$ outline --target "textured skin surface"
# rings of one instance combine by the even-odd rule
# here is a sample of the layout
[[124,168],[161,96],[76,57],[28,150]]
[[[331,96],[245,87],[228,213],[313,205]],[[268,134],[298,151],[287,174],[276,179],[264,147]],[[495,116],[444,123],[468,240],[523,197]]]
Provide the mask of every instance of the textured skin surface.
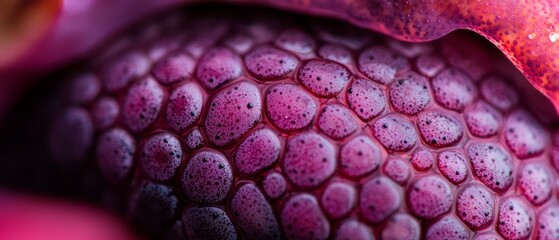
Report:
[[[491,234],[514,240],[554,233],[537,229],[538,216],[548,225],[558,221],[551,217],[558,197],[553,182],[558,173],[551,166],[559,161],[548,127],[539,122],[521,103],[515,102],[505,110],[482,92],[486,76],[464,66],[476,59],[459,59],[447,43],[407,44],[348,26],[338,35],[318,20],[294,17],[300,24],[284,23],[285,16],[244,15],[252,21],[240,21],[237,15],[227,16],[191,13],[166,17],[126,36],[137,40],[103,55],[82,71],[93,75],[93,79],[79,83],[103,86],[96,96],[75,100],[76,90],[66,90],[64,111],[80,113],[62,117],[53,128],[52,140],[76,146],[67,154],[55,144],[52,148],[63,163],[76,164],[93,161],[118,191],[123,192],[129,208],[128,215],[145,231],[155,234],[169,233],[178,224],[180,234],[197,239],[207,237],[234,239],[238,238],[343,239],[353,235],[364,238],[411,239],[467,239]],[[116,72],[108,78],[103,71],[110,61],[131,51],[142,55],[151,67],[143,75],[127,79],[134,70]],[[103,124],[91,124],[97,99],[112,99],[118,104],[117,119]],[[158,74],[157,65],[179,52],[188,56],[196,67],[180,64],[170,69],[176,73]],[[115,89],[107,87],[107,81],[115,77],[127,83]],[[157,44],[162,36],[180,43],[163,48]],[[490,69],[490,75],[509,77],[497,69]],[[519,93],[514,88],[505,90],[493,84],[497,91]],[[76,134],[63,134],[65,124]],[[470,193],[480,197],[475,201],[468,199]],[[170,83],[168,76],[183,76]],[[96,155],[86,157],[91,149],[96,149]],[[488,106],[475,108],[480,101]],[[535,185],[540,181],[547,181],[547,185]]]

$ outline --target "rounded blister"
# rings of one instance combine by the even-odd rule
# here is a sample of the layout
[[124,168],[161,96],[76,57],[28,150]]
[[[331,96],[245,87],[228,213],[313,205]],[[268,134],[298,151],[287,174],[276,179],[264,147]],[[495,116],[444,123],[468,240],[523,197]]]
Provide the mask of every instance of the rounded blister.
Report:
[[502,193],[509,189],[512,184],[514,178],[513,171],[513,161],[507,151],[497,144],[493,143],[472,143],[467,149],[467,154],[471,163],[474,175],[478,177],[485,186],[498,193]]
[[358,67],[360,71],[368,77],[377,82],[386,85],[392,82],[397,73],[398,73],[409,68],[409,64],[406,58],[401,56],[387,48],[378,46],[373,46],[364,50],[358,57]]
[[244,140],[239,146],[235,155],[235,164],[238,170],[244,174],[252,175],[258,173],[271,166],[276,162],[279,156],[281,149],[280,141],[276,134],[266,127],[255,131]]
[[352,83],[347,91],[347,102],[350,107],[361,120],[368,121],[380,115],[387,107],[387,103],[385,94],[383,89],[382,89],[376,84],[369,80],[363,79],[357,79]]
[[312,239],[323,240],[327,239],[330,234],[330,226],[329,222],[322,212],[315,197],[309,194],[304,193],[302,194],[298,194],[293,196],[286,202],[281,211],[281,221],[285,236],[289,239]]
[[280,33],[277,37],[275,41],[276,45],[286,50],[294,52],[299,53],[305,54],[313,52],[316,44],[314,39],[307,33],[297,28],[289,28]]
[[411,122],[404,117],[396,114],[391,114],[383,117],[374,122],[371,128],[375,137],[376,137],[383,146],[389,150],[396,151],[408,151],[416,144],[417,140],[417,134]]
[[244,58],[245,65],[248,71],[257,78],[263,80],[275,80],[286,76],[294,71],[299,64],[299,60],[295,55],[268,45],[263,45],[255,48],[246,54]]
[[437,164],[438,168],[442,175],[448,179],[451,183],[457,184],[461,183],[466,180],[469,172],[466,158],[462,152],[455,150],[448,150],[439,153],[437,157]]
[[398,158],[397,158],[386,161],[383,167],[383,170],[386,175],[395,182],[401,185],[404,185],[408,180],[410,176],[410,172],[408,164],[403,160]]
[[186,234],[189,239],[215,239],[232,240],[239,239],[235,228],[226,212],[219,208],[215,207],[192,207],[187,209],[186,209],[182,216],[184,227],[185,225]]
[[210,103],[204,125],[208,139],[214,144],[218,146],[225,146],[239,139],[251,129],[260,120],[262,112],[260,92],[256,86],[248,82],[241,82],[224,89],[215,96]]
[[407,71],[396,77],[395,81],[389,86],[389,96],[393,107],[399,112],[408,115],[415,115],[423,111],[429,103],[431,98],[429,88],[428,89],[429,84],[428,79],[412,71]]
[[468,226],[473,229],[480,229],[485,227],[493,221],[494,217],[494,213],[495,201],[492,197],[491,192],[481,185],[475,184],[469,184],[457,195],[456,204],[456,215]]
[[151,78],[146,78],[131,86],[125,97],[122,108],[122,115],[123,123],[131,130],[135,132],[143,131],[156,121],[158,117],[164,101],[165,93],[159,84]]
[[425,112],[419,115],[417,122],[417,124],[420,133],[424,141],[429,145],[437,148],[446,147],[454,145],[459,142],[462,138],[463,134],[463,129],[460,122],[454,117],[442,112],[438,111],[428,111],[430,112]]
[[445,66],[445,62],[444,61],[441,57],[433,55],[422,55],[417,58],[416,62],[416,66],[419,72],[429,77],[433,77],[443,70]]
[[508,115],[503,126],[504,138],[508,146],[517,157],[523,159],[538,155],[542,153],[547,145],[549,140],[546,132],[537,120],[529,113],[525,110],[515,110]]
[[472,239],[475,240],[502,240],[502,236],[501,238],[498,234],[491,232],[485,232],[485,233],[477,235]]
[[426,239],[440,240],[444,239],[465,240],[469,239],[470,234],[466,227],[461,224],[456,218],[450,216],[446,216],[448,217],[443,218],[430,226],[426,233]]
[[447,109],[453,110],[461,112],[470,104],[472,103],[477,96],[477,89],[470,78],[456,69],[450,69],[443,71],[432,80],[432,87],[436,101]]
[[286,150],[283,161],[283,168],[286,175],[292,183],[298,187],[306,189],[316,187],[321,184],[333,174],[336,168],[336,158],[334,146],[320,135],[314,132],[307,132],[292,137],[287,140]]
[[339,94],[350,80],[351,74],[346,67],[338,63],[326,60],[316,59],[305,62],[302,66],[301,66],[297,74],[298,81],[307,89],[318,97],[327,98],[333,97]]
[[91,102],[98,95],[101,90],[101,84],[97,76],[91,73],[84,73],[73,78],[69,84],[67,89],[68,95],[69,100],[75,103],[79,104],[83,104]]
[[472,135],[483,138],[491,137],[497,134],[501,128],[502,124],[502,116],[499,112],[484,101],[478,101],[470,108],[466,110],[464,115],[464,119],[468,128]]
[[289,84],[279,84],[271,87],[266,93],[266,115],[274,125],[283,130],[288,131],[299,130],[309,125],[315,117],[317,107],[315,102],[306,91],[295,85]]
[[335,44],[325,44],[320,47],[318,51],[318,55],[323,58],[343,64],[348,64],[352,63],[352,53],[348,49],[341,45]]
[[338,228],[335,235],[335,240],[373,240],[374,236],[370,228],[365,224],[356,220],[348,220],[343,222]]
[[117,183],[123,180],[131,170],[134,163],[134,157],[136,149],[136,144],[134,139],[129,133],[122,129],[118,128],[113,128],[101,134],[97,141],[96,153],[95,154],[96,161],[105,179],[112,183]]
[[190,200],[202,203],[216,203],[224,200],[230,190],[233,180],[233,173],[228,161],[222,154],[212,151],[206,151],[208,150],[197,153],[189,160],[182,174],[181,180],[184,193]]
[[281,236],[278,222],[275,216],[271,206],[257,187],[253,183],[245,184],[237,190],[231,201],[231,209],[233,217],[239,225],[243,232],[252,239],[280,239]]
[[372,179],[363,184],[359,196],[359,209],[362,216],[369,221],[373,223],[378,223],[383,221],[392,214],[400,207],[401,201],[401,194],[398,190],[396,185],[392,181],[385,177],[380,176]]
[[242,62],[239,56],[234,53],[229,49],[225,47],[214,47],[206,52],[199,61],[198,66],[196,70],[198,79],[203,87],[209,90],[213,90],[222,85],[241,76],[242,72]]
[[389,219],[385,227],[382,231],[382,239],[387,240],[419,240],[421,235],[421,228],[417,220],[411,216],[407,214],[401,213],[396,213]]
[[538,223],[536,226],[536,233],[537,239],[559,239],[559,205],[555,204],[548,206],[544,210],[540,212],[537,219]]
[[128,204],[127,214],[132,220],[136,227],[139,227],[150,232],[156,232],[160,231],[167,225],[172,222],[178,207],[178,199],[172,189],[164,185],[148,182],[143,182],[133,191]]
[[432,152],[428,150],[423,148],[420,148],[414,152],[410,160],[411,163],[414,168],[418,171],[424,172],[425,171],[430,170],[433,165],[434,160],[435,162],[435,158]]
[[201,90],[197,84],[193,82],[189,82],[176,88],[171,94],[167,103],[166,116],[167,123],[176,131],[182,131],[189,127],[198,119],[201,114],[204,98]]
[[425,176],[418,179],[409,186],[406,194],[407,202],[411,212],[417,216],[424,219],[434,219],[442,215],[450,210],[454,201],[453,191],[448,183],[440,177],[436,175],[428,175],[430,176]]
[[518,94],[516,92],[510,85],[501,79],[496,77],[491,77],[484,80],[481,84],[480,88],[482,96],[490,103],[494,106],[503,111],[507,111],[511,109],[519,100]]
[[187,149],[192,150],[194,150],[202,147],[205,143],[205,142],[204,138],[201,132],[198,128],[194,128],[189,132],[185,138],[185,142]]
[[361,177],[376,170],[384,159],[378,146],[367,136],[358,136],[348,141],[340,150],[340,169],[343,174],[352,177]]
[[65,165],[77,167],[82,164],[90,148],[93,141],[94,133],[93,124],[89,115],[83,108],[72,107],[64,111],[61,116],[56,118],[51,130],[50,141],[50,149],[54,157],[61,166]]
[[506,239],[528,239],[532,232],[534,223],[533,217],[533,212],[530,207],[517,198],[509,198],[500,203],[498,217],[496,225],[497,231]]
[[321,198],[321,204],[324,210],[329,217],[333,219],[339,219],[346,215],[351,211],[355,204],[356,200],[356,192],[355,188],[351,185],[347,183],[339,182],[333,182],[326,187],[323,194]]
[[143,147],[139,161],[144,172],[151,178],[158,181],[164,181],[169,179],[174,176],[176,170],[182,162],[183,155],[181,144],[176,137],[168,133],[160,133],[149,138]]
[[91,117],[93,124],[97,130],[104,129],[112,126],[116,122],[118,117],[120,113],[120,109],[117,102],[113,98],[109,97],[102,97],[95,101],[92,105],[90,109]]
[[546,170],[547,166],[537,163],[527,163],[518,173],[518,182],[517,184],[520,191],[525,198],[534,205],[538,206],[544,204],[551,197],[553,186],[553,181],[552,177],[548,171]]
[[321,112],[318,118],[317,124],[319,128],[322,132],[328,136],[333,139],[341,139],[350,135],[358,129],[358,123],[348,109],[341,105],[337,104],[329,104],[324,107]]
[[150,62],[144,54],[138,51],[131,51],[122,55],[108,64],[102,68],[101,73],[103,83],[106,90],[110,92],[114,92],[122,89],[132,81],[137,79],[142,76],[148,71]]
[[189,78],[193,73],[195,66],[196,62],[187,54],[183,52],[178,52],[166,57],[155,64],[152,73],[157,80],[162,84],[167,85],[172,84],[185,79]]
[[281,174],[277,172],[273,172],[269,174],[267,174],[264,178],[264,179],[261,184],[264,191],[268,197],[272,199],[276,199],[280,197],[286,192],[287,188],[287,182],[282,174]]

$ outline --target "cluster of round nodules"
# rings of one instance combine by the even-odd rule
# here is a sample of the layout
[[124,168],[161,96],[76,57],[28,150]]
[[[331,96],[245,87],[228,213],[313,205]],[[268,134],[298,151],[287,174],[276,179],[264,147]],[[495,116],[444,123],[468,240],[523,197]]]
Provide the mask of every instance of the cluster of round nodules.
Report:
[[[158,41],[146,51],[135,49],[123,51],[96,72],[87,71],[70,82],[66,99],[72,104],[54,125],[51,147],[62,163],[79,165],[91,151],[102,176],[115,188],[129,186],[129,215],[138,218],[141,224],[153,224],[164,228],[176,223],[189,238],[237,239],[249,236],[260,239],[458,239],[527,238],[537,236],[558,236],[555,227],[559,215],[554,192],[556,172],[549,169],[546,155],[551,138],[546,127],[519,104],[520,96],[506,79],[486,77],[466,71],[433,45],[403,43],[356,31],[360,37],[339,35],[331,29],[286,27],[274,20],[222,23],[219,17],[211,17],[200,22],[192,21],[193,29],[207,29],[204,34],[189,32],[176,39]],[[559,171],[559,143],[557,139],[549,157]],[[159,217],[156,208],[166,209]]]

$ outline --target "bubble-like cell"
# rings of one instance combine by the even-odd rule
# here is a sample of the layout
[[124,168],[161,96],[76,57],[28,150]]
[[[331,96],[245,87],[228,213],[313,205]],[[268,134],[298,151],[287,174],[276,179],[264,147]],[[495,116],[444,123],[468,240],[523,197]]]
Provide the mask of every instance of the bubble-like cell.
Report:
[[84,73],[72,79],[68,87],[68,96],[71,101],[78,104],[83,104],[91,102],[99,93],[101,89],[101,84],[98,79],[94,74],[90,73]]
[[167,85],[175,83],[179,81],[184,80],[190,77],[193,73],[195,66],[196,62],[187,54],[183,52],[178,52],[166,57],[155,64],[152,73],[157,80],[162,84]]
[[413,58],[426,53],[433,51],[432,45],[427,43],[414,43],[401,41],[394,39],[387,39],[387,43],[389,47],[390,47],[399,53],[408,58]]
[[527,206],[523,201],[518,198],[509,198],[500,203],[498,217],[496,225],[497,232],[506,239],[529,239],[534,227],[533,214],[531,207]]
[[318,51],[318,55],[323,58],[343,64],[350,64],[352,61],[352,54],[348,49],[341,45],[335,44],[325,44],[320,47]]
[[559,172],[559,132],[554,132],[552,135],[552,142],[550,151],[549,155],[550,161],[553,166],[555,169],[555,170]]
[[461,52],[457,50],[456,44],[444,44],[447,46],[443,46],[443,53],[447,56],[445,56],[449,64],[454,67],[463,71],[471,77],[473,81],[478,81],[482,76],[487,74],[488,69],[487,66],[481,65],[482,61],[480,61],[475,57],[471,57],[475,55],[475,51],[472,53],[466,53],[466,51]]
[[185,141],[187,149],[192,150],[194,150],[200,148],[205,144],[204,139],[204,138],[201,132],[198,128],[194,128],[188,133],[185,139]]
[[518,173],[518,181],[517,185],[520,191],[525,198],[534,205],[538,206],[544,204],[550,198],[552,193],[553,183],[550,173],[545,169],[548,168],[544,165],[539,163],[527,163]]
[[272,199],[276,199],[280,197],[286,192],[287,188],[287,183],[283,175],[277,172],[273,172],[267,175],[266,175],[261,184],[264,191],[268,197]]
[[373,223],[379,223],[383,221],[392,214],[400,207],[401,201],[401,194],[398,190],[396,185],[389,179],[383,176],[379,176],[365,182],[362,186],[359,196],[359,208],[361,215],[367,220]]
[[255,41],[252,36],[250,36],[245,32],[236,32],[231,35],[226,37],[223,41],[224,44],[228,47],[241,54],[246,52],[252,48],[255,42]]
[[93,124],[96,129],[105,129],[111,126],[116,122],[119,115],[120,111],[118,104],[113,98],[107,97],[102,97],[95,101],[92,105],[90,111]]
[[267,128],[263,128],[255,131],[244,140],[239,146],[235,155],[235,164],[238,170],[243,174],[252,175],[258,173],[271,166],[276,162],[280,154],[281,148],[280,140],[274,132]]
[[374,236],[371,230],[367,225],[357,220],[351,219],[343,222],[338,228],[335,235],[334,239],[337,240],[374,240]]
[[443,240],[447,239],[460,240],[466,240],[470,238],[470,233],[467,228],[460,223],[456,218],[451,216],[447,216],[438,221],[429,227],[426,233],[426,239],[433,240]]
[[523,159],[536,156],[542,153],[548,143],[548,136],[546,131],[538,121],[528,112],[522,109],[518,109],[510,113],[506,119],[503,128],[504,137],[507,145],[517,157]]
[[332,175],[336,168],[336,158],[334,146],[323,137],[315,132],[306,132],[292,137],[287,140],[286,151],[283,161],[284,172],[290,181],[297,186],[304,189],[313,188],[318,186]]
[[325,134],[331,138],[336,140],[344,138],[350,135],[358,129],[358,123],[347,108],[339,104],[327,104],[322,110],[318,118],[317,124],[319,129]]
[[386,175],[395,182],[401,185],[404,185],[408,180],[410,176],[410,172],[409,168],[407,164],[404,160],[397,158],[386,161],[383,167],[383,170]]
[[411,122],[404,117],[396,114],[389,114],[379,119],[373,123],[372,129],[374,135],[385,148],[389,150],[396,151],[408,151],[416,144],[417,140],[417,134],[414,127]]
[[315,22],[313,30],[320,36],[321,40],[332,43],[341,44],[353,50],[356,50],[362,48],[373,40],[372,37],[375,36],[369,33],[371,32],[363,31],[360,27],[350,26],[339,21],[330,21],[323,19],[326,21]]
[[60,164],[68,166],[77,166],[84,162],[93,140],[94,129],[93,128],[93,124],[88,114],[83,108],[72,107],[64,111],[61,116],[56,119],[51,130],[50,141],[50,145],[53,156]]
[[467,154],[473,168],[474,175],[480,179],[483,184],[492,190],[498,193],[504,193],[512,184],[514,178],[513,171],[513,161],[507,151],[497,144],[493,143],[472,143],[467,149]]
[[163,90],[157,82],[151,78],[147,78],[135,84],[131,87],[125,97],[122,109],[123,123],[131,130],[136,132],[144,130],[152,124],[157,118],[161,109],[165,95]]
[[454,201],[453,191],[448,183],[442,178],[436,175],[431,175],[422,177],[417,180],[409,187],[406,195],[407,199],[407,203],[412,213],[417,216],[424,219],[434,219],[442,215],[450,210]]
[[478,101],[470,108],[465,111],[464,119],[469,130],[473,135],[478,137],[485,138],[495,136],[501,127],[502,115],[495,109],[484,101]]
[[452,183],[457,184],[461,183],[466,180],[469,172],[468,167],[467,160],[463,153],[457,150],[445,150],[447,151],[440,152],[437,157],[437,163],[440,173]]
[[361,120],[368,121],[380,115],[387,107],[387,102],[384,90],[380,88],[377,84],[369,80],[363,79],[356,79],[350,86],[347,92],[347,101],[349,106]]
[[208,50],[200,59],[196,71],[198,80],[203,87],[208,90],[213,90],[222,85],[241,76],[242,72],[242,62],[241,58],[229,49],[225,47],[215,47]]
[[144,172],[151,178],[158,181],[165,181],[174,176],[176,170],[181,163],[184,154],[179,140],[171,134],[167,133],[160,133],[149,138],[144,145],[141,154],[139,161]]
[[422,148],[420,148],[414,152],[410,160],[411,163],[414,168],[418,171],[424,172],[425,171],[430,170],[433,165],[435,158],[432,152],[429,150]]
[[284,234],[287,239],[314,239],[318,240],[323,239],[327,239],[330,234],[330,226],[329,222],[322,212],[315,197],[309,194],[304,193],[302,194],[294,195],[284,205],[280,216]]
[[315,102],[306,91],[296,85],[288,84],[279,84],[271,87],[266,93],[266,115],[274,125],[283,130],[290,131],[299,130],[306,127],[311,123],[315,116],[317,107]]
[[201,90],[197,84],[193,82],[189,82],[176,88],[171,94],[167,103],[166,116],[166,120],[170,127],[179,132],[183,131],[194,123],[200,117],[203,104],[203,95]]
[[396,213],[388,220],[386,225],[382,232],[381,239],[388,240],[419,240],[421,235],[421,228],[417,220],[411,216],[407,214],[403,213]]
[[181,44],[184,39],[185,34],[179,34],[172,36],[163,36],[159,39],[157,39],[150,45],[147,51],[148,58],[154,61],[160,60],[163,57],[167,55],[171,52],[179,48]]
[[339,94],[350,80],[351,74],[349,70],[344,66],[338,63],[327,60],[318,59],[314,59],[304,63],[298,71],[297,78],[300,83],[312,93],[319,97],[328,98],[333,97]]
[[422,55],[417,58],[416,62],[416,66],[419,72],[429,77],[433,77],[445,68],[445,64],[444,60],[440,57],[433,55]]
[[212,151],[205,150],[198,153],[189,160],[185,168],[181,178],[183,191],[188,198],[193,201],[203,203],[216,203],[224,200],[231,187],[233,179],[233,172],[226,157],[219,153]]
[[250,83],[246,82],[242,82],[231,86],[218,93],[211,101],[206,118],[204,123],[207,136],[210,141],[214,144],[221,147],[229,144],[239,139],[251,129],[254,127],[261,117],[261,96],[257,87]]
[[174,219],[178,206],[177,207],[179,201],[172,189],[164,185],[145,181],[141,183],[133,192],[129,200],[128,205],[127,214],[135,226],[149,232],[159,232],[167,226],[171,224]]
[[548,206],[544,210],[540,212],[537,219],[538,223],[535,227],[536,235],[536,239],[549,240],[555,239],[559,239],[559,205],[555,204]]
[[101,73],[102,79],[105,89],[111,92],[123,89],[127,85],[132,81],[137,79],[146,73],[149,69],[150,63],[146,56],[138,51],[132,51],[119,56],[119,57],[112,61],[102,68]]
[[303,54],[312,53],[314,49],[316,44],[314,39],[306,32],[299,29],[293,28],[289,28],[280,33],[275,40],[275,45],[276,45],[286,50],[294,52]]
[[428,79],[412,71],[409,71],[397,76],[394,82],[389,86],[389,95],[392,106],[399,112],[408,115],[414,115],[419,113],[425,109],[431,100],[430,93],[428,86]]
[[432,79],[432,87],[436,101],[444,107],[448,109],[460,112],[464,110],[468,105],[474,101],[478,94],[477,89],[470,78],[458,70],[454,69],[449,69],[443,71]]
[[280,239],[280,228],[271,206],[257,187],[253,183],[245,184],[237,190],[231,201],[231,207],[232,215],[239,227],[246,235],[250,239]]
[[340,150],[340,169],[343,174],[350,177],[362,177],[376,170],[383,160],[383,156],[379,147],[367,136],[357,136],[346,143]]
[[461,192],[458,193],[456,201],[456,215],[469,227],[474,230],[484,228],[492,222],[494,218],[494,212],[495,202],[490,191],[478,184],[471,184],[463,188]]
[[237,233],[234,226],[231,221],[226,212],[219,208],[215,207],[193,207],[185,210],[182,217],[188,239],[211,239],[234,240],[238,239]]
[[98,165],[102,174],[106,180],[112,183],[117,183],[123,180],[129,173],[134,163],[134,156],[136,149],[136,144],[132,136],[124,130],[119,128],[113,128],[101,134],[97,140],[96,154],[95,157]]
[[409,68],[409,64],[407,59],[387,48],[379,46],[374,46],[366,49],[359,55],[357,64],[360,71],[368,77],[377,82],[386,85],[392,82],[397,73],[398,73]]
[[261,45],[248,52],[244,58],[244,62],[248,71],[257,78],[261,80],[272,80],[284,77],[293,72],[299,64],[299,60],[295,55],[268,45]]
[[454,145],[459,142],[462,138],[463,134],[463,129],[460,122],[454,117],[442,112],[438,111],[431,111],[422,113],[418,116],[417,125],[420,133],[424,141],[429,145],[433,147],[439,148],[446,147]]
[[324,210],[329,217],[333,219],[339,219],[343,217],[349,213],[355,205],[356,199],[356,192],[355,188],[351,185],[347,183],[339,182],[333,182],[326,187],[322,195],[321,200],[321,204]]
[[482,82],[480,88],[481,95],[491,104],[497,108],[503,111],[507,111],[511,109],[515,105],[519,102],[519,98],[517,93],[510,83],[507,83],[502,79],[495,77],[489,77]]
[[493,232],[488,232],[480,234],[479,234],[474,237],[473,240],[503,240],[503,238],[497,234]]
[[229,27],[229,23],[219,22],[217,18],[212,19],[208,17],[193,23],[197,26],[191,26],[189,29],[190,32],[195,33],[194,37],[188,40],[183,48],[191,55],[195,58],[199,58],[210,47],[216,44],[217,41],[227,34]]

